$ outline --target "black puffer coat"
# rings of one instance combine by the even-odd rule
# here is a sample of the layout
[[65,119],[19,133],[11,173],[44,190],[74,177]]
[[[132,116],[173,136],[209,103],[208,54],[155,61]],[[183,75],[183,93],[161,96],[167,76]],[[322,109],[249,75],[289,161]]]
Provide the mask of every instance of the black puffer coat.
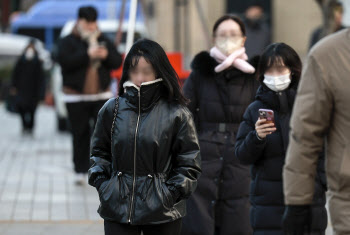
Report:
[[[283,213],[285,208],[284,203],[282,173],[286,151],[289,141],[289,123],[296,92],[296,85],[285,91],[277,93],[272,91],[265,86],[261,86],[257,93],[256,99],[248,108],[244,115],[244,120],[241,124],[237,135],[237,139],[235,151],[236,155],[241,162],[245,164],[251,164],[251,176],[252,178],[250,190],[251,209],[250,216],[252,226],[256,235],[269,234],[283,234],[281,227]],[[315,188],[314,203],[312,210],[313,221],[312,228],[315,231],[324,231],[327,226],[327,213],[325,207],[326,200],[325,196],[326,184],[326,179],[324,167],[324,154],[319,161]],[[277,131],[267,136],[265,140],[260,141],[256,135],[255,124],[259,116],[259,109],[273,109]]]
[[[249,234],[250,229],[249,220],[249,185],[250,181],[249,168],[239,163],[238,159],[234,155],[234,146],[239,125],[242,120],[244,112],[249,104],[253,101],[259,84],[255,79],[254,74],[246,74],[232,67],[217,74],[213,69],[219,64],[206,52],[201,52],[194,59],[192,63],[192,73],[185,83],[184,88],[184,95],[191,100],[189,108],[193,114],[199,129],[198,134],[201,148],[202,164],[202,175],[198,183],[197,190],[188,202],[189,210],[188,216],[184,220],[183,234],[198,234],[205,235],[214,233],[214,227],[220,227],[222,234]],[[249,61],[252,65],[256,66],[257,58]],[[193,224],[200,224],[200,226],[193,226]]]
[[195,189],[200,172],[200,158],[198,141],[194,123],[191,114],[187,108],[175,103],[169,103],[164,96],[165,89],[162,82],[158,80],[148,85],[142,85],[139,91],[131,82],[125,83],[126,91],[119,99],[119,107],[113,132],[113,137],[111,142],[111,129],[115,104],[115,99],[109,100],[99,112],[96,127],[92,138],[91,159],[93,164],[89,171],[89,183],[94,186],[102,178],[108,179],[99,187],[99,194],[101,203],[98,211],[103,219],[135,225],[148,224],[158,224],[172,221],[183,217],[186,212],[185,201]]

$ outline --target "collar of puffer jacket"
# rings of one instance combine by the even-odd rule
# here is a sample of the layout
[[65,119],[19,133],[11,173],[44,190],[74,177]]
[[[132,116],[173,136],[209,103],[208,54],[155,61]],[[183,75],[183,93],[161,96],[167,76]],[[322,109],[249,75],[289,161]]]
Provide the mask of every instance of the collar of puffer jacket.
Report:
[[[128,81],[123,84],[123,89],[124,87],[125,91],[124,95],[128,102],[130,104],[136,108],[138,108],[139,101],[140,99],[140,103],[141,111],[146,111],[153,107],[159,100],[164,94],[165,90],[165,88],[163,84],[163,78],[159,78],[153,81],[147,82],[141,84],[141,87],[136,86],[135,84],[130,81]],[[139,96],[140,94],[140,98],[139,100]]]
[[259,87],[259,88],[256,95],[256,99],[259,100],[267,105],[272,109],[276,110],[282,113],[288,113],[292,111],[292,109],[294,102],[296,94],[296,90],[295,87],[291,87],[286,90],[279,92],[275,92],[267,88],[264,84]]

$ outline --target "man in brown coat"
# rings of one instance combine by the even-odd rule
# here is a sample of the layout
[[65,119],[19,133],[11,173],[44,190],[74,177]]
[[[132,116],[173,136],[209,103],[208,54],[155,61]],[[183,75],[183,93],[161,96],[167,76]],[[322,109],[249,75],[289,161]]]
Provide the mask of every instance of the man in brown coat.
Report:
[[313,197],[317,160],[326,139],[326,166],[329,194],[330,198],[329,205],[331,219],[335,234],[350,234],[350,29],[346,29],[325,38],[316,45],[309,54],[303,74],[293,112],[291,123],[290,141],[283,173],[285,202],[287,206],[283,222],[286,234],[303,234],[305,227],[310,227],[312,223],[309,212],[309,206],[312,202]]

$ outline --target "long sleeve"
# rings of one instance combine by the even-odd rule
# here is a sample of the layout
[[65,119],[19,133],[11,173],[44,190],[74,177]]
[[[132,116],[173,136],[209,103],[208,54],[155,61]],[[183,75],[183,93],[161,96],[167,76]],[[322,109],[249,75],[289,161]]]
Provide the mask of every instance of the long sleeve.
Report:
[[74,47],[73,46],[69,40],[70,39],[66,37],[66,38],[61,39],[58,44],[58,54],[57,59],[63,70],[70,71],[72,71],[80,69],[83,67],[87,67],[89,63],[89,57],[87,52],[87,48],[86,50],[78,50]]
[[259,140],[256,135],[255,126],[255,122],[258,120],[251,120],[253,119],[248,108],[243,116],[243,120],[240,125],[237,135],[235,147],[235,155],[239,160],[243,164],[254,164],[261,156],[263,152],[266,142],[266,140]]
[[94,132],[91,141],[91,155],[90,160],[92,164],[88,172],[89,178],[89,184],[95,187],[95,182],[100,178],[110,178],[112,171],[111,166],[112,162],[111,157],[112,157],[111,150],[111,130],[113,119],[113,113],[115,105],[115,99],[113,98],[108,100],[101,109],[98,114],[97,120]]
[[107,44],[106,45],[108,51],[108,55],[106,59],[101,62],[109,69],[118,69],[122,64],[122,57],[118,52],[116,49],[116,48],[113,43],[108,40],[106,40]]
[[187,106],[193,115],[194,116],[196,116],[198,105],[199,107],[198,93],[198,89],[200,85],[197,81],[195,72],[192,72],[189,77],[190,78],[186,79],[183,89],[183,92],[186,98],[190,100],[190,102]]
[[187,109],[182,115],[180,122],[177,126],[177,132],[174,143],[172,149],[173,154],[174,162],[173,168],[170,174],[169,178],[166,183],[170,191],[172,191],[176,198],[175,199],[179,198],[184,199],[189,197],[194,191],[197,185],[197,181],[201,173],[201,166],[200,150],[196,131],[194,123],[190,113]]
[[311,55],[307,61],[306,65],[299,88],[298,95],[295,102],[294,111],[292,115],[291,123],[290,140],[283,173],[285,201],[287,205],[300,205],[311,204],[313,198],[316,168],[319,156],[322,151],[324,143],[324,138],[328,130],[333,111],[333,96],[325,78],[328,75]]

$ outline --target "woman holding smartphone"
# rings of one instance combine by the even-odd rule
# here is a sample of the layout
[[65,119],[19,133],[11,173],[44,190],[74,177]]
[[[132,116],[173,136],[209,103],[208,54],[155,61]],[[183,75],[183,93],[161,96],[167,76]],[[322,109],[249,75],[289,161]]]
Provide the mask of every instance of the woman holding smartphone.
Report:
[[[261,56],[258,66],[257,77],[262,84],[258,90],[255,101],[248,107],[245,113],[237,135],[237,141],[235,147],[235,154],[242,164],[252,165],[251,174],[250,200],[252,205],[250,215],[251,224],[255,234],[283,234],[282,227],[282,218],[285,207],[284,202],[282,178],[282,171],[289,140],[289,123],[301,73],[301,60],[295,51],[289,46],[283,43],[276,43],[267,47]],[[312,219],[312,227],[307,229],[314,234],[324,234],[327,224],[327,213],[325,207],[326,200],[325,196],[326,186],[326,178],[324,168],[324,159],[318,163],[318,172],[315,185],[316,189],[314,197],[314,203],[312,207],[312,215],[308,218]],[[274,122],[267,122],[265,114]]]

